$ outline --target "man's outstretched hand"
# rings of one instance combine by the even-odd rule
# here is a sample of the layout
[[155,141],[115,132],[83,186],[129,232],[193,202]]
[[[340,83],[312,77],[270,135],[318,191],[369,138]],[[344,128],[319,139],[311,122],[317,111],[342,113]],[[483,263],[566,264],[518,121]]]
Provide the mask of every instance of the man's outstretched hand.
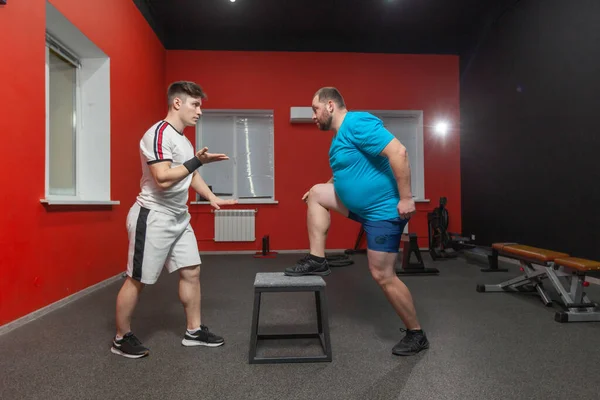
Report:
[[238,203],[238,201],[234,199],[225,200],[217,197],[215,197],[210,200],[210,205],[217,210],[220,209],[220,206],[230,205],[234,205]]
[[229,158],[227,155],[218,153],[208,153],[208,148],[204,147],[196,153],[196,157],[203,163],[201,164],[205,164],[213,162],[218,161],[228,160]]

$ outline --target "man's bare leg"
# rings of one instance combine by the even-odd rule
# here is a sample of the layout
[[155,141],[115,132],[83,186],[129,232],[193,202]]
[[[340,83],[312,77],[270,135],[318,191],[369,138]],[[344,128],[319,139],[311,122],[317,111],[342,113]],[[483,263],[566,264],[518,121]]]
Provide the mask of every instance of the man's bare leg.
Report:
[[398,278],[395,272],[395,266],[397,253],[392,253],[370,250],[367,251],[370,272],[373,278],[381,288],[390,303],[408,330],[406,337],[394,347],[393,353],[397,355],[413,355],[424,349],[429,348],[429,343],[418,321],[411,293],[404,283]]
[[194,330],[200,328],[201,322],[201,297],[200,274],[200,265],[180,269],[179,292],[179,297],[184,309],[186,317],[188,330]]
[[397,253],[390,253],[371,250],[367,251],[368,256],[369,268],[373,278],[379,285],[392,306],[405,325],[408,330],[416,330],[420,329],[420,325],[417,319],[416,313],[411,294],[409,290],[406,286],[397,276],[394,268],[397,256]]
[[117,297],[116,312],[116,329],[117,337],[122,337],[126,334],[131,331],[131,318],[137,304],[141,292],[144,286],[144,284],[128,276],[122,286]]
[[201,295],[200,272],[200,265],[180,269],[179,292],[179,296],[185,312],[187,324],[187,330],[181,344],[185,346],[203,346],[216,347],[222,345],[224,342],[223,338],[216,335],[208,330],[206,326],[202,325],[201,318]]
[[318,275],[324,276],[332,273],[325,257],[325,248],[327,235],[330,225],[330,210],[336,211],[343,215],[348,216],[348,211],[338,198],[331,183],[319,184],[312,187],[306,200],[308,206],[307,215],[307,227],[310,245],[310,254],[295,265],[285,270],[285,274],[289,276]]
[[142,283],[129,277],[127,277],[120,290],[117,296],[116,307],[116,336],[111,347],[111,352],[129,358],[140,358],[149,355],[149,349],[143,346],[140,340],[135,336],[131,330],[131,318],[137,304],[141,292],[144,286]]
[[349,214],[348,210],[341,202],[335,193],[333,184],[329,183],[315,185],[311,188],[307,202],[308,206],[307,215],[307,224],[310,246],[310,253],[315,256],[320,257],[325,257],[325,248],[327,233],[330,226],[330,210],[333,210],[345,216]]

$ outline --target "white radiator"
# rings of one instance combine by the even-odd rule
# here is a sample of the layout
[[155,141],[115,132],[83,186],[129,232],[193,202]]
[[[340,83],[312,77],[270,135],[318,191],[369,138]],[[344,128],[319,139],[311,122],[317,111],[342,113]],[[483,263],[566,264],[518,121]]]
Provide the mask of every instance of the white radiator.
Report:
[[255,218],[256,210],[215,210],[214,213],[215,217],[214,224],[215,229],[214,240],[217,242],[240,242],[255,241]]

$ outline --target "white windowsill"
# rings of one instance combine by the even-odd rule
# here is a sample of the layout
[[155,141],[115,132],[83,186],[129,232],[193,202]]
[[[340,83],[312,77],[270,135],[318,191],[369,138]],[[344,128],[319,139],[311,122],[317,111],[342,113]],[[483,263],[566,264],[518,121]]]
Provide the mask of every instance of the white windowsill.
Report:
[[417,198],[414,199],[415,203],[429,203],[430,201],[430,199],[415,199]]
[[[238,201],[237,205],[238,204],[279,204],[279,202],[275,200],[263,200],[243,199]],[[189,204],[196,205],[206,205],[211,204],[207,201],[193,201]]]
[[52,205],[119,205],[121,201],[105,200],[106,201],[100,200],[81,200],[59,199],[40,199],[40,202],[45,204]]

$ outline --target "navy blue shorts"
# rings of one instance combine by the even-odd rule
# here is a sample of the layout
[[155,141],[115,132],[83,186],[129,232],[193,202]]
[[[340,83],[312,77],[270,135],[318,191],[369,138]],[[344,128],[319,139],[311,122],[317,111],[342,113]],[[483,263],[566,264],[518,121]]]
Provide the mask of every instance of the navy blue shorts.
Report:
[[364,219],[350,211],[348,218],[361,223],[366,235],[368,249],[377,251],[395,253],[399,252],[400,243],[402,234],[408,221],[409,220],[398,217],[390,220],[370,221]]

